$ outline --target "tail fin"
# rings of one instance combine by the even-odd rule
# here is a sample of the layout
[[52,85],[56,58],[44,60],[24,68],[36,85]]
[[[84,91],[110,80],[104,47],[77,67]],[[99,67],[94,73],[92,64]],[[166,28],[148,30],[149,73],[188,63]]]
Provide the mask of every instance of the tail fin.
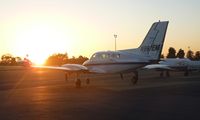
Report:
[[163,46],[166,33],[168,24],[168,21],[159,22],[161,21],[157,22],[153,23],[153,24],[150,29],[148,33],[140,46],[140,47],[137,48],[135,52],[137,51],[140,55],[142,55],[146,57],[149,57],[149,60],[159,60],[162,50]]

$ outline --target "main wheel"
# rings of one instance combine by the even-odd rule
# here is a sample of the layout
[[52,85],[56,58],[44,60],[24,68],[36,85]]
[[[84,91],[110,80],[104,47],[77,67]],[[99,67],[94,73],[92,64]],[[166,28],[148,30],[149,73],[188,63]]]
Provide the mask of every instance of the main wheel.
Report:
[[131,80],[131,81],[133,84],[134,86],[138,81],[138,72],[136,71],[135,70],[134,75]]
[[160,73],[160,77],[163,77],[164,74],[163,71]]
[[166,76],[169,77],[170,77],[170,74],[168,70],[166,72]]

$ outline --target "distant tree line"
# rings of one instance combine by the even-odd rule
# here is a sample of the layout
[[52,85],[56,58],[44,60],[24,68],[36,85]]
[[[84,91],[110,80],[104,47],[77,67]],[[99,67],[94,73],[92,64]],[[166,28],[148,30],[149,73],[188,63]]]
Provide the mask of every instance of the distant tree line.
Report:
[[[65,64],[81,64],[87,60],[88,60],[88,58],[81,55],[78,57],[74,57],[74,56],[70,58],[69,58],[67,53],[57,53],[50,55],[47,59],[45,63],[45,65],[58,66]],[[10,54],[4,54],[1,56],[0,65],[3,66],[12,66],[23,65],[21,64],[23,63],[18,61],[23,61],[25,58],[22,59],[21,57],[15,57]]]
[[50,55],[47,59],[45,65],[59,66],[65,64],[81,64],[87,60],[88,60],[88,58],[81,55],[78,57],[77,58],[73,56],[72,58],[69,58],[67,53],[57,53]]
[[[45,65],[54,66],[59,66],[65,64],[81,64],[87,60],[88,60],[88,58],[81,55],[79,57],[75,57],[73,56],[70,58],[69,58],[67,53],[55,53],[51,55],[46,59]],[[193,52],[192,50],[188,50],[186,54],[185,51],[181,49],[180,48],[176,54],[176,52],[175,48],[171,47],[168,50],[168,52],[166,58],[188,58],[192,60],[200,60],[200,51]],[[0,65],[21,65],[21,63],[17,61],[20,61],[25,60],[19,57],[15,57],[10,54],[5,54],[1,56]],[[164,58],[164,56],[162,53],[161,58]]]
[[10,54],[4,54],[1,56],[0,65],[10,65],[8,66],[13,65],[20,65],[20,63],[16,61],[21,61],[22,60],[21,57],[15,57]]
[[[196,51],[195,54],[192,50],[188,50],[186,54],[185,51],[181,49],[179,49],[179,50],[176,54],[176,52],[175,48],[171,47],[168,49],[168,53],[166,57],[167,58],[187,58],[191,60],[200,60],[200,51]],[[162,53],[161,58],[164,58],[164,56]]]

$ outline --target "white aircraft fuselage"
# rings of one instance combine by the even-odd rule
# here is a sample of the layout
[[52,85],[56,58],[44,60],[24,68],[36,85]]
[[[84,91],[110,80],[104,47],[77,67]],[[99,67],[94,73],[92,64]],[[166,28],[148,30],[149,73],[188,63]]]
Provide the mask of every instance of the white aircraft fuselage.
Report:
[[128,53],[130,52],[114,51],[100,51],[102,52],[97,52],[92,55],[90,59],[84,62],[83,65],[87,67],[90,72],[103,73],[119,73],[130,72],[136,70],[136,69],[141,67],[144,66],[150,62],[150,61],[147,60],[146,57],[143,57],[136,54]]

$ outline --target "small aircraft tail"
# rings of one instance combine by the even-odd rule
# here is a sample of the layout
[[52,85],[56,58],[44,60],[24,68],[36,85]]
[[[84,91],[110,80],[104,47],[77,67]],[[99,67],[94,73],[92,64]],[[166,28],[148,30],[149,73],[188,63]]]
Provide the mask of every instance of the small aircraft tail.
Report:
[[153,23],[149,31],[144,39],[142,43],[138,48],[134,49],[122,50],[123,51],[129,52],[130,53],[137,54],[141,56],[146,57],[148,60],[152,61],[156,61],[160,59],[160,57],[162,50],[164,42],[166,31],[167,31],[168,21],[161,21]]
[[160,21],[158,22],[153,23],[153,24],[150,29],[143,41],[142,44],[135,50],[141,55],[143,55],[150,58],[150,60],[159,60],[160,58],[160,57],[162,50],[163,46],[166,33],[168,24],[168,21],[165,21],[161,22]]

